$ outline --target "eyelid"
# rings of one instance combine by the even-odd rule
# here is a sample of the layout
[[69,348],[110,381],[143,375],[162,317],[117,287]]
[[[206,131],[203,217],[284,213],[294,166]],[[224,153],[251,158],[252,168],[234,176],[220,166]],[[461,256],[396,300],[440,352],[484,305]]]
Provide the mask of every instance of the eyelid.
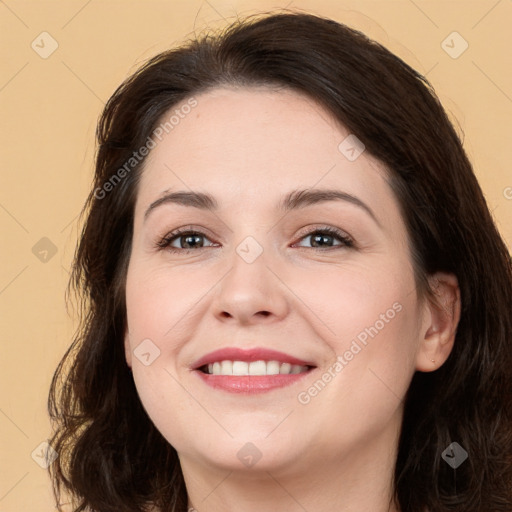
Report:
[[[210,236],[204,228],[197,228],[192,225],[189,225],[173,230],[155,242],[155,248],[158,250],[167,250],[172,253],[196,251],[217,245],[219,244],[210,239]],[[317,225],[302,228],[292,245],[292,248],[308,236],[312,236],[318,233],[325,233],[329,236],[336,237],[341,244],[323,248],[310,247],[310,249],[322,252],[344,248],[357,248],[354,238],[344,230],[330,225]],[[211,241],[214,245],[205,247],[193,248],[183,248],[171,247],[170,244],[185,235],[196,235],[201,236]],[[308,247],[297,246],[300,248],[308,249]]]
[[348,240],[354,242],[353,237],[346,231],[336,227],[329,225],[320,224],[315,226],[309,226],[302,228],[297,236],[299,240],[307,236],[315,234],[317,232],[326,232],[341,239]]
[[156,249],[167,250],[171,252],[182,252],[198,250],[199,249],[191,249],[175,248],[173,247],[169,249],[170,243],[181,237],[189,234],[193,234],[205,237],[206,238],[214,243],[213,240],[210,240],[210,236],[207,229],[200,227],[196,227],[193,225],[187,225],[182,227],[172,230],[162,237],[160,237],[155,243]]

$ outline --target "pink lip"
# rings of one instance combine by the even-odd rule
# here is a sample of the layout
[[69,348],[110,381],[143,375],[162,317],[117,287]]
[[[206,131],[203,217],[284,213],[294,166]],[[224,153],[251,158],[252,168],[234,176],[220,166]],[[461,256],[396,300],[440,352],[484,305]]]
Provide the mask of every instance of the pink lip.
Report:
[[208,385],[215,389],[223,390],[233,393],[239,393],[250,394],[267,392],[272,390],[290,385],[301,379],[305,376],[310,374],[310,371],[298,374],[255,376],[227,376],[206,374],[200,371],[196,371],[195,373]]
[[304,373],[283,375],[283,374],[260,376],[227,376],[206,374],[199,370],[201,367],[214,362],[226,360],[251,362],[261,360],[269,361],[273,360],[294,365],[316,367],[313,363],[302,360],[281,352],[273,350],[261,348],[248,349],[244,350],[237,348],[226,348],[211,352],[202,357],[193,364],[192,367],[197,375],[208,385],[215,389],[219,389],[233,393],[240,393],[249,394],[266,392],[293,384],[305,376],[309,374],[309,371]]
[[229,347],[211,352],[202,357],[191,365],[193,369],[198,369],[203,366],[212,363],[226,360],[251,362],[261,360],[269,361],[273,360],[294,365],[309,366],[315,366],[312,362],[308,362],[291,356],[282,352],[263,348],[243,349],[233,347]]

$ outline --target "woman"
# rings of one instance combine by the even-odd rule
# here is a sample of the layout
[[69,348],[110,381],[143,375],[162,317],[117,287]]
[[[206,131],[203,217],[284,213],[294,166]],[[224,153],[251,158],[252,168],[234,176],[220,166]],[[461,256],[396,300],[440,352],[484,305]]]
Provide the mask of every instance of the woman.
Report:
[[512,510],[512,456],[511,333],[512,273],[509,253],[497,231],[462,145],[427,81],[386,49],[344,25],[308,14],[285,13],[238,22],[219,35],[206,37],[156,56],[119,87],[106,106],[99,124],[95,182],[84,211],[87,215],[70,282],[82,295],[86,312],[75,340],[55,373],[48,406],[57,427],[51,443],[60,456],[50,468],[57,500],[63,485],[77,500],[75,511],[233,511],[350,511],[395,512],[442,511],[487,512]]

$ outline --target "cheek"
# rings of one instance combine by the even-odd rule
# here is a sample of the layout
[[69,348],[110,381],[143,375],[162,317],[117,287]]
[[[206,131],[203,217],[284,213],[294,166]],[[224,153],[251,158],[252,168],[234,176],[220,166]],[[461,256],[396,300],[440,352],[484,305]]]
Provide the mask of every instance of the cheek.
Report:
[[202,280],[199,276],[200,272],[195,273],[185,272],[175,269],[140,270],[136,267],[128,273],[126,287],[126,301],[128,325],[132,346],[139,340],[149,338],[167,352],[172,352],[174,347],[172,343],[173,339],[179,339],[179,334],[183,335],[183,327],[189,321],[189,317],[194,315],[195,310],[211,285],[207,275]]
[[313,404],[310,411],[337,404],[335,408],[318,414],[336,418],[335,423],[342,420],[347,411],[357,412],[362,417],[366,417],[371,409],[375,411],[375,419],[387,417],[395,411],[407,389],[414,372],[419,322],[414,280],[412,272],[400,271],[399,266],[390,262],[387,266],[382,263],[371,267],[349,266],[338,272],[315,273],[314,286],[306,287],[296,279],[294,291],[307,303],[312,325],[316,325],[324,343],[330,347],[332,355],[324,373],[307,383],[300,402]]
[[[364,309],[362,303],[352,305],[346,322],[339,321],[339,336],[331,341],[334,352],[333,362],[324,373],[305,385],[300,401],[307,404],[304,408],[313,416],[326,418],[325,431],[331,433],[326,437],[348,440],[361,436],[370,438],[378,433],[399,411],[415,370],[415,357],[417,338],[417,319],[415,303],[410,298],[393,301],[395,295],[384,298],[380,307],[376,303],[374,309]],[[351,418],[350,426],[346,421],[347,416]]]
[[[168,442],[177,448],[184,450],[188,447],[186,440],[189,436],[190,424],[185,421],[177,421],[177,418],[187,418],[192,410],[201,415],[197,404],[178,382],[178,357],[181,349],[193,335],[199,321],[199,316],[204,314],[203,301],[207,293],[215,283],[210,274],[172,269],[162,267],[153,269],[148,265],[134,265],[129,270],[126,283],[126,302],[129,339],[129,348],[132,352],[132,373],[140,400],[149,417]],[[149,357],[143,355],[149,353]]]
[[[190,449],[190,439],[191,433],[198,428],[196,423],[202,424],[198,419],[203,418],[203,412],[198,405],[177,381],[157,359],[151,366],[147,367],[140,365],[135,366],[132,373],[139,398],[147,414],[151,421],[166,440],[177,450],[184,453]],[[202,433],[197,432],[198,437]]]
[[[404,309],[414,307],[415,289],[413,276],[405,270],[401,271],[396,262],[378,261],[376,257],[374,262],[362,264],[354,261],[338,266],[312,267],[289,273],[285,278],[290,288],[303,304],[296,302],[301,314],[305,313],[310,324],[318,327],[321,338],[339,354],[348,349],[352,340],[357,338],[363,343],[383,332],[389,332],[408,330],[408,323],[403,321],[405,316],[410,317],[411,312],[407,315],[402,314]],[[400,337],[396,336],[391,343],[399,343]]]

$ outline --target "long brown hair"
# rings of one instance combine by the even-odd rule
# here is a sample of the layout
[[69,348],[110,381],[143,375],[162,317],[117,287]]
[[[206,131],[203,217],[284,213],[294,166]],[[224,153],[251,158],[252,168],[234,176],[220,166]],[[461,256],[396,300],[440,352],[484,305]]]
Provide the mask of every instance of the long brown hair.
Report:
[[[49,468],[57,501],[63,487],[76,499],[75,511],[141,512],[151,503],[163,511],[185,512],[187,495],[177,453],[153,425],[140,401],[124,355],[123,339],[126,326],[124,286],[131,246],[135,198],[144,160],[125,167],[135,151],[145,145],[165,112],[178,103],[219,85],[274,85],[301,91],[321,104],[365,144],[367,150],[388,166],[392,187],[406,222],[420,293],[428,293],[426,276],[440,270],[456,274],[461,292],[462,310],[454,347],[446,363],[434,373],[415,373],[406,397],[394,478],[396,498],[402,512],[432,511],[491,512],[512,511],[512,272],[510,255],[495,226],[462,144],[428,81],[384,47],[351,28],[319,16],[290,12],[245,18],[217,34],[204,36],[152,58],[117,89],[104,108],[97,130],[98,146],[94,184],[82,213],[86,217],[75,258],[68,291],[75,290],[81,299],[82,311],[80,327],[54,375],[48,401],[49,413],[56,428],[51,444],[60,455]],[[455,470],[442,460],[441,453],[455,440],[470,454],[467,460]]]

